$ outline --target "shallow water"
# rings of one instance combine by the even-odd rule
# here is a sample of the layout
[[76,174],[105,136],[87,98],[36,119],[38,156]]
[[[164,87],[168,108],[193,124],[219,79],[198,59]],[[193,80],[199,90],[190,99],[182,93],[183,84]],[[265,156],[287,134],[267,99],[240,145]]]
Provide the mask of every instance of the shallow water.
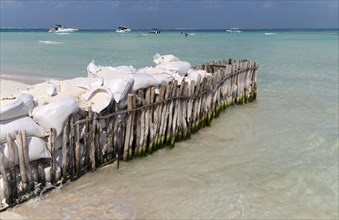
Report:
[[[38,77],[45,69],[54,77],[69,77],[70,75],[58,75],[59,72],[71,72],[76,76],[85,74],[86,66],[92,58],[102,65],[117,65],[130,64],[136,67],[151,65],[154,53],[173,53],[183,60],[196,64],[211,60],[223,58],[244,58],[257,60],[260,65],[258,76],[258,96],[255,102],[241,106],[230,107],[212,122],[212,126],[202,129],[190,139],[179,143],[172,149],[163,149],[148,157],[121,164],[119,171],[114,164],[85,175],[78,180],[66,185],[60,190],[55,190],[42,196],[39,200],[32,200],[10,210],[26,218],[43,217],[71,219],[76,218],[113,218],[134,219],[146,218],[189,219],[193,218],[210,219],[229,219],[236,218],[259,219],[317,219],[338,218],[338,31],[271,31],[277,34],[266,36],[264,31],[244,32],[238,35],[231,35],[221,32],[198,32],[186,38],[173,31],[155,36],[139,32],[123,36],[108,32],[93,32],[56,36],[38,32],[28,33],[1,33],[1,44],[8,45],[1,49],[1,59],[2,71],[6,70],[34,72]],[[41,69],[34,59],[26,61],[26,69],[18,65],[12,65],[15,56],[20,60],[21,55],[9,46],[17,38],[23,41],[30,39],[32,53],[38,55],[56,50],[56,54],[49,57],[41,57]],[[62,44],[45,44],[38,41],[65,42]],[[19,34],[29,35],[24,40]],[[70,37],[70,39],[57,39],[57,37]],[[63,67],[54,63],[65,63]],[[73,60],[68,60],[69,56],[74,56]]]

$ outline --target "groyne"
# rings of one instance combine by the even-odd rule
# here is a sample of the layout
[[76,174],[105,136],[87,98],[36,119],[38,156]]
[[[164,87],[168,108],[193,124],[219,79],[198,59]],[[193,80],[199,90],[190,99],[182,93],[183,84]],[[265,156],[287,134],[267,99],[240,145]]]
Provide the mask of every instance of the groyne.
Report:
[[[58,136],[55,128],[50,128],[49,136],[45,137],[49,147],[51,158],[45,158],[31,161],[29,157],[29,151],[26,139],[26,130],[16,132],[14,137],[8,134],[6,140],[8,153],[8,157],[5,162],[4,153],[0,151],[0,168],[3,193],[5,200],[2,204],[1,211],[38,195],[51,185],[56,185],[79,178],[88,171],[94,172],[99,167],[115,162],[118,168],[120,159],[126,161],[152,153],[166,146],[174,147],[175,142],[189,138],[193,133],[206,126],[210,126],[213,119],[219,116],[221,111],[235,104],[243,104],[256,100],[257,90],[257,72],[258,66],[256,62],[251,60],[228,60],[214,61],[192,67],[197,70],[204,70],[211,74],[203,78],[199,75],[195,81],[175,80],[168,83],[139,89],[127,95],[127,107],[122,110],[114,100],[101,113],[93,112],[91,108],[71,114],[64,124],[62,133]],[[14,154],[18,154],[18,161],[15,161]],[[57,145],[62,145],[58,150]]]

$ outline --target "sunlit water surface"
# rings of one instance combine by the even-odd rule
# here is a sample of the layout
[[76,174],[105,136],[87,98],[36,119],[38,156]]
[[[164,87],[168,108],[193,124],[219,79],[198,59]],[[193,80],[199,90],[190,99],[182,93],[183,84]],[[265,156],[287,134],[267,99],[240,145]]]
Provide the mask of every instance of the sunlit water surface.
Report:
[[[121,35],[111,32],[83,32],[60,36],[42,32],[1,32],[1,73],[10,74],[17,73],[26,74],[30,77],[67,78],[86,75],[86,65],[94,58],[100,65],[132,65],[137,68],[152,65],[152,58],[155,53],[167,54],[171,53],[194,64],[222,58],[244,58],[257,60],[260,66],[258,74],[258,96],[256,101],[246,105],[230,107],[212,122],[212,126],[202,129],[188,140],[179,143],[172,149],[165,148],[147,157],[120,164],[120,169],[116,170],[116,164],[102,168],[58,189],[9,210],[25,218],[55,218],[72,219],[76,218],[171,219],[231,219],[236,218],[265,219],[313,219],[338,218],[338,30],[280,31],[273,35],[264,35],[265,31],[255,31],[232,35],[222,32],[197,32],[185,39],[178,31],[168,31],[155,36],[142,31]],[[20,45],[28,50],[19,50]]]

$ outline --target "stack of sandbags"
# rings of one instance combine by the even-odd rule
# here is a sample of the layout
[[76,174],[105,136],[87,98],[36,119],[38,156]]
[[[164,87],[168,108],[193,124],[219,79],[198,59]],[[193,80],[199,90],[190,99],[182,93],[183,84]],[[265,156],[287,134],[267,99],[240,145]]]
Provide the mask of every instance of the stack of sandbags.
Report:
[[163,55],[155,54],[153,62],[156,64],[155,68],[160,69],[171,75],[177,80],[181,83],[181,81],[188,70],[192,68],[191,64],[188,62],[179,60],[178,58],[173,55]]
[[[208,71],[203,70],[199,70],[190,69],[187,73],[184,78],[184,81],[189,83],[189,86],[193,80],[196,83],[200,83],[201,81],[202,80],[208,76],[212,76],[212,74],[207,72]],[[200,81],[198,81],[199,79],[200,77]]]
[[[1,100],[0,111],[0,150],[3,152],[5,160],[5,164],[8,162],[7,135],[9,135],[14,141],[17,132],[26,131],[26,142],[28,147],[29,157],[30,161],[36,160],[42,158],[49,158],[50,156],[48,149],[46,147],[45,140],[41,138],[46,137],[47,132],[40,126],[29,116],[34,108],[35,104],[32,96],[28,94],[21,94],[21,95],[10,100]],[[17,147],[14,143],[13,146],[15,152],[14,157],[16,163],[18,162]]]
[[34,120],[47,132],[52,128],[56,128],[57,137],[62,133],[64,125],[66,121],[70,115],[79,111],[79,106],[77,101],[72,97],[61,97],[58,99],[52,101],[45,105],[41,105],[33,109],[32,114]]
[[134,68],[130,66],[121,66],[117,67],[103,66],[96,66],[93,60],[87,67],[88,75],[90,77],[98,79],[101,83],[94,85],[93,84],[88,87],[88,91],[82,95],[82,98],[87,101],[88,105],[91,106],[93,111],[99,113],[103,110],[110,104],[113,99],[119,104],[120,108],[124,108],[128,92],[132,92],[134,81],[134,77],[130,74],[135,72]]
[[174,80],[174,78],[170,72],[165,72],[167,71],[159,68],[153,67],[143,67],[145,68],[141,68],[136,71],[137,75],[139,73],[145,73],[151,76],[157,80],[160,84],[166,84],[169,82]]
[[151,75],[145,72],[139,72],[132,74],[132,75],[134,79],[133,91],[135,91],[139,89],[146,88],[147,88],[151,86],[155,86],[156,87],[161,84],[161,81],[160,81]]
[[[43,158],[50,158],[51,156],[50,152],[47,148],[46,143],[43,139],[36,137],[27,137],[26,142],[27,143],[28,151],[29,161],[32,161],[37,160]],[[6,143],[0,145],[0,148],[3,153],[4,157],[4,161],[3,161],[6,168],[8,167],[9,160],[8,159],[9,156],[8,147]],[[12,145],[14,153],[14,160],[15,166],[19,164],[18,152],[18,148],[15,141],[14,141]]]

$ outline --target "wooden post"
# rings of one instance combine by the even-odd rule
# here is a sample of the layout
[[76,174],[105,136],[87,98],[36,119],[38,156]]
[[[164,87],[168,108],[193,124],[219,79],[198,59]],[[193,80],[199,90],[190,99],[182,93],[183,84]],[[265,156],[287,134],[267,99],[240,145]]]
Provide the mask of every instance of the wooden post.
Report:
[[27,177],[28,184],[27,191],[29,194],[34,188],[34,183],[32,179],[32,174],[30,164],[28,149],[26,138],[26,132],[24,129],[22,132],[21,130],[22,144],[22,148],[24,160],[25,169]]
[[159,87],[159,95],[157,98],[157,103],[158,103],[156,107],[158,116],[157,117],[157,124],[155,134],[156,132],[155,141],[155,146],[158,150],[161,146],[161,131],[163,119],[163,113],[164,115],[163,108],[164,104],[162,102],[165,96],[166,92],[166,87],[168,87],[164,84],[161,84]]
[[188,103],[189,91],[190,88],[189,87],[188,82],[184,82],[183,86],[182,95],[182,96],[186,98],[183,98],[182,101],[182,108],[181,113],[182,111],[182,116],[181,120],[182,126],[181,139],[186,139],[188,135],[188,126],[187,113]]
[[[160,131],[160,145],[162,146],[165,144],[166,130],[168,122],[169,114],[169,106],[170,106],[168,101],[167,101],[162,104],[163,105],[162,110],[161,124]],[[165,100],[169,100],[170,96],[171,98],[172,90],[172,83],[169,83],[166,87]]]
[[[166,139],[167,145],[174,146],[174,138],[173,140],[174,135],[173,130],[174,122],[173,117],[174,119],[174,110],[176,101],[175,99],[171,99],[168,105],[169,105],[169,115],[167,128],[167,132]],[[172,85],[172,90],[170,96],[171,97],[175,98],[176,96],[177,89],[178,83],[177,81],[174,81]]]
[[51,161],[50,178],[50,182],[54,182],[55,178],[56,168],[56,154],[55,156],[56,150],[55,142],[56,140],[56,130],[55,128],[51,128],[50,133],[49,140],[51,148]]
[[192,132],[192,128],[193,112],[193,106],[194,100],[193,98],[195,86],[195,81],[192,81],[188,91],[188,96],[191,98],[188,100],[187,107],[187,127],[188,125],[187,132],[187,138],[190,138]]
[[72,179],[75,175],[75,161],[74,163],[75,155],[75,133],[74,118],[74,114],[70,116],[69,123],[70,130],[69,141],[69,173]]
[[9,205],[11,201],[10,194],[9,185],[8,183],[7,174],[5,170],[4,160],[4,156],[2,152],[0,150],[0,172],[2,176],[3,186],[3,190],[4,196],[6,199],[6,203],[9,203]]
[[26,193],[27,187],[27,179],[25,165],[23,151],[22,137],[21,132],[16,132],[16,138],[15,142],[18,148],[19,164],[20,170],[20,174],[22,185],[22,192],[25,193]]
[[41,183],[42,188],[44,185],[45,187],[46,182],[46,178],[45,174],[44,167],[42,160],[39,160],[38,163],[38,182]]
[[93,120],[91,133],[92,139],[91,137],[90,148],[89,155],[91,167],[91,171],[94,172],[96,169],[96,160],[95,155],[96,145],[97,127],[97,114],[95,114]]
[[87,119],[86,125],[86,129],[85,133],[87,134],[85,138],[84,154],[85,160],[84,165],[88,167],[90,167],[90,151],[92,142],[94,135],[92,132],[93,122],[94,112],[93,112],[91,107],[89,107],[88,110],[88,114],[86,119]]
[[[143,110],[138,110],[134,112],[134,118],[133,120],[134,130],[133,134],[135,135],[135,142],[134,151],[134,155],[135,157],[139,156],[140,153],[141,155],[141,146],[140,142],[141,140],[141,136],[143,136],[143,134],[141,134],[142,127],[141,122],[142,119],[141,118]],[[135,93],[137,94],[134,98],[133,104],[133,108],[141,107],[143,105],[141,100],[143,95],[142,89],[140,89]],[[130,153],[131,157],[133,154],[131,153]],[[132,149],[132,148],[133,147],[129,148]]]
[[[144,146],[145,150],[143,150],[145,153],[148,152],[149,148],[149,141],[150,125],[151,116],[150,115],[151,111],[151,107],[147,107],[146,110],[145,117],[145,121],[144,138]],[[149,87],[146,89],[145,104],[148,105],[151,103],[151,87]]]
[[68,130],[68,125],[69,125],[68,121],[67,121],[64,126],[62,135],[63,134],[62,151],[62,175],[64,180],[68,179],[67,178],[68,162],[67,150],[68,134],[67,136]]
[[[149,154],[153,153],[154,143],[154,139],[155,135],[154,131],[155,131],[154,127],[155,127],[154,117],[155,111],[155,107],[153,106],[149,108],[150,110],[150,126],[149,130],[150,134],[149,142],[148,151]],[[150,104],[152,104],[154,103],[155,89],[154,87],[151,87],[151,93],[150,100]]]
[[[145,155],[146,151],[145,142],[145,133],[146,127],[145,129],[146,122],[145,117],[147,109],[142,109],[140,110],[139,111],[139,119],[137,119],[138,126],[137,129],[137,133],[138,137],[137,138],[135,154],[142,156]],[[146,91],[145,89],[141,89],[138,91],[138,95],[139,101],[140,106],[145,106],[146,101],[145,100]],[[140,123],[140,128],[139,126]],[[140,133],[139,131],[140,129]]]
[[[127,115],[127,119],[126,130],[124,146],[123,156],[123,160],[126,161],[129,159],[129,152],[130,140],[132,129],[132,112],[128,112]],[[127,110],[130,111],[132,110],[133,106],[133,95],[129,94],[128,96],[127,103]]]
[[199,74],[196,82],[194,91],[193,95],[194,97],[192,119],[192,132],[195,133],[198,129],[198,118],[199,113],[198,108],[200,97],[200,93],[201,77]]
[[113,134],[114,118],[116,117],[111,117],[109,118],[108,119],[108,126],[107,135],[108,133],[107,140],[107,155],[108,159],[110,159],[114,158],[114,154],[113,139]]
[[79,177],[81,169],[81,165],[80,160],[81,162],[80,147],[80,124],[78,123],[76,124],[75,137],[75,172],[77,177]]
[[[102,150],[102,146],[100,142],[100,135],[102,131],[101,127],[101,123],[100,125],[99,120],[96,120],[95,126],[96,126],[95,132],[96,132],[94,137],[95,145],[95,149],[94,156],[96,167],[103,163]],[[98,114],[96,112],[96,118],[98,118]]]
[[[180,109],[180,99],[175,99],[174,104],[173,124],[172,129],[172,137],[170,145],[172,147],[174,147],[174,144],[177,137],[178,131],[178,121]],[[181,86],[177,86],[176,89],[175,97],[177,98],[178,97],[181,95]]]
[[7,134],[7,142],[8,154],[9,168],[10,180],[9,184],[10,192],[10,198],[9,203],[13,203],[18,196],[17,191],[16,172],[15,168],[14,155],[14,151],[12,143],[12,140],[9,134]]

